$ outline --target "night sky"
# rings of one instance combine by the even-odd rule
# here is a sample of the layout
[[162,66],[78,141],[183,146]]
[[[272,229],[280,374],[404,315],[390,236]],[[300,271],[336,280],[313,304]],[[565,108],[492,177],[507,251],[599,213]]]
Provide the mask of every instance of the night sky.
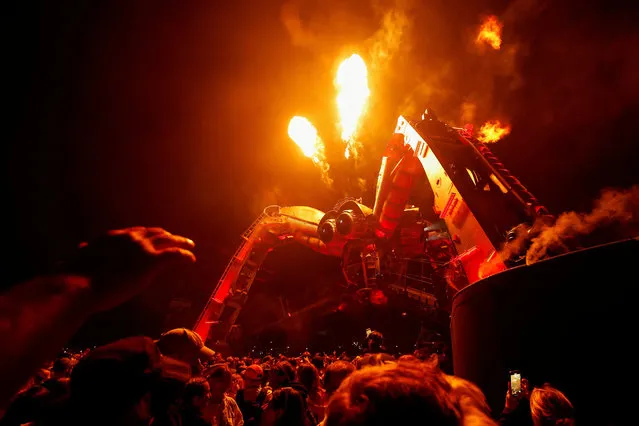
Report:
[[[599,192],[606,187],[626,188],[639,182],[636,117],[639,110],[639,33],[636,11],[614,6],[612,1],[540,1],[384,0],[194,1],[155,1],[111,1],[11,2],[3,4],[3,111],[5,241],[4,286],[30,275],[36,266],[61,258],[78,242],[110,229],[135,225],[160,226],[196,240],[198,265],[174,280],[185,283],[197,305],[211,290],[239,242],[239,235],[268,204],[305,204],[326,210],[344,195],[362,196],[370,206],[381,153],[399,114],[416,114],[429,105],[441,119],[455,125],[499,119],[512,124],[512,134],[492,147],[516,176],[553,212],[590,209]],[[369,66],[371,101],[360,131],[365,150],[359,162],[346,162],[338,135],[333,79],[338,63],[353,53],[359,53]],[[288,121],[294,114],[309,117],[325,141],[334,184],[331,189],[322,183],[318,171],[286,136]],[[496,51],[473,43],[482,16],[496,14],[504,24],[502,50]],[[322,259],[311,274],[321,276],[332,264]],[[463,115],[464,104],[476,105],[474,116]],[[306,267],[289,278],[305,281]],[[359,177],[368,183],[363,192],[356,183]],[[316,259],[303,250],[299,258]]]

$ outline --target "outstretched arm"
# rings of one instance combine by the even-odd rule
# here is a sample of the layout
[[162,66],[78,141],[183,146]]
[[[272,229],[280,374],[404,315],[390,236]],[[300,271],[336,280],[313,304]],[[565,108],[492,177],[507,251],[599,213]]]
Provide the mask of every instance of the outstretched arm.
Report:
[[66,266],[63,274],[39,277],[16,286],[0,297],[0,375],[0,408],[4,406],[42,363],[51,358],[59,351],[91,314],[113,308],[141,292],[164,269],[172,264],[191,263],[196,259],[191,251],[194,242],[186,238],[171,234],[159,228],[145,228],[139,227],[110,232],[102,238],[90,244],[83,244],[75,257]]

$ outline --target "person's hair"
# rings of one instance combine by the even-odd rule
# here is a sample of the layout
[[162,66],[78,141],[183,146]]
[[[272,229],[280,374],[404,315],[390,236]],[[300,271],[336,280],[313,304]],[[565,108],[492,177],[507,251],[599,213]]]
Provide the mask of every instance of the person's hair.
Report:
[[369,335],[367,339],[368,344],[370,352],[382,352],[383,350],[383,336],[380,332],[376,331],[372,331]]
[[238,389],[239,388],[240,389],[244,388],[244,381],[243,377],[239,374],[233,374],[232,377],[232,382],[234,383],[238,383],[239,385]]
[[325,362],[324,357],[321,356],[321,355],[317,355],[311,359],[311,364],[315,366],[316,367],[318,371],[323,369],[325,366]]
[[299,381],[307,390],[309,393],[314,391],[318,389],[320,384],[320,378],[319,373],[316,367],[312,364],[303,364],[299,367],[297,372]]
[[72,358],[66,357],[58,357],[53,363],[51,368],[51,372],[66,375],[64,376],[69,376],[73,368],[76,363]]
[[226,364],[216,364],[211,367],[205,371],[205,375],[208,380],[222,380],[230,382],[232,377],[232,374],[229,368]]
[[361,367],[362,361],[362,357],[359,355],[352,360],[352,363],[358,371]]
[[41,368],[35,373],[32,380],[34,385],[38,385],[42,383],[46,380],[50,378],[50,371],[47,369]]
[[408,354],[407,354],[399,357],[398,362],[419,362],[419,360],[416,356]]
[[379,353],[372,354],[366,355],[360,359],[358,365],[357,364],[358,369],[366,368],[375,366],[379,366],[394,362],[393,360],[388,358],[385,354]]
[[302,394],[296,390],[290,387],[285,387],[273,392],[273,396],[271,402],[271,407],[275,410],[282,410],[283,414],[275,421],[275,426],[304,426],[309,424],[304,398]]
[[482,392],[474,385],[462,379],[446,375],[439,370],[426,364],[403,362],[358,370],[345,380],[329,401],[326,415],[325,426],[351,426],[401,424],[412,424],[417,420],[424,424],[435,424],[441,426],[494,426],[495,422],[488,415],[489,410]]
[[276,375],[286,377],[288,382],[292,382],[295,381],[296,376],[294,367],[288,362],[284,361],[283,362],[279,362],[274,365],[271,369]]
[[325,373],[324,379],[324,383],[326,391],[331,394],[337,390],[342,382],[351,374],[355,371],[355,367],[352,363],[340,360],[333,363],[328,366]]
[[266,385],[268,383],[270,372],[271,367],[267,364],[260,365],[262,366],[263,372],[264,373],[261,381],[262,385]]
[[531,415],[535,426],[574,425],[574,409],[572,404],[562,392],[554,388],[550,384],[545,384],[540,388],[534,388],[530,396],[530,405]]
[[203,397],[207,394],[208,390],[208,383],[206,379],[202,377],[196,377],[189,380],[185,386],[183,394],[183,401],[186,406],[191,406],[192,402],[195,397]]

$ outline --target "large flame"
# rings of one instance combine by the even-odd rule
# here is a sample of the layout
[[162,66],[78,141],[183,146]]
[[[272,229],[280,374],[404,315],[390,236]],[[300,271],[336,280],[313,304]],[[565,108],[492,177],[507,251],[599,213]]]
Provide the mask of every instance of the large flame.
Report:
[[480,129],[478,133],[477,139],[485,143],[490,143],[498,141],[510,133],[511,128],[508,124],[503,124],[498,120],[492,120],[485,123]]
[[485,43],[491,46],[494,50],[499,50],[502,42],[501,35],[503,24],[501,24],[496,16],[492,15],[486,18],[482,24],[479,32],[476,39],[476,43],[480,44]]
[[319,137],[316,129],[310,121],[304,117],[296,116],[290,120],[288,128],[288,135],[301,149],[305,156],[312,158],[316,156],[321,149],[322,145],[322,141]]
[[328,186],[332,185],[332,180],[328,173],[330,167],[326,161],[324,150],[325,150],[324,144],[322,140],[319,136],[317,130],[307,118],[299,116],[295,116],[289,121],[288,132],[289,137],[301,148],[304,155],[312,159],[314,164],[320,169],[322,179]]
[[354,54],[341,63],[338,69],[335,82],[338,90],[337,101],[338,111],[340,116],[341,138],[347,145],[345,152],[346,158],[349,158],[350,154],[356,154],[354,137],[357,130],[359,120],[365,109],[370,92],[368,85],[367,70],[366,64],[359,55]]

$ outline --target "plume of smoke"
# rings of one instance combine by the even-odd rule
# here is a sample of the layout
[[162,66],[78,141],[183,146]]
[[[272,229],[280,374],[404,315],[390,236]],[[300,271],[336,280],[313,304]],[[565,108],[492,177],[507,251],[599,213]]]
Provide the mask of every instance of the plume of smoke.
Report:
[[382,69],[388,67],[388,63],[407,40],[404,35],[411,23],[410,10],[416,0],[362,0],[347,2],[339,0],[327,0],[320,2],[308,0],[287,0],[280,9],[280,18],[289,35],[293,45],[320,51],[326,50],[329,45],[338,50],[348,43],[343,37],[345,34],[354,35],[358,45],[364,40],[372,69]]
[[402,47],[408,50],[410,46],[405,36],[405,34],[412,23],[408,11],[412,4],[412,0],[397,0],[388,5],[377,4],[376,8],[382,15],[381,26],[369,41],[369,55],[371,59],[371,68],[376,71],[380,71],[386,69],[389,65],[392,58]]
[[256,193],[253,187],[249,188],[245,188],[246,194],[252,194],[251,200],[252,198],[251,214],[256,216],[262,213],[265,207],[272,205],[279,205],[284,200],[282,188],[277,185],[273,185],[273,186],[262,191]]
[[358,182],[358,186],[361,193],[365,193],[367,188],[367,182],[366,180],[362,178],[358,178],[357,180]]
[[[520,38],[518,29],[535,19],[550,3],[546,0],[514,0],[498,17],[499,21],[503,28],[501,47],[497,50],[475,42],[480,29],[480,22],[478,22],[473,34],[470,50],[479,56],[474,68],[474,79],[471,90],[466,96],[466,103],[475,104],[477,113],[472,115],[472,119],[476,118],[483,122],[494,116],[508,116],[501,103],[504,97],[523,86],[524,80],[519,64],[520,59],[528,54],[529,41]],[[465,121],[468,116],[462,103],[461,116],[462,123],[469,123],[480,124],[474,121]]]
[[519,224],[513,231],[513,238],[502,246],[498,253],[499,257],[504,261],[512,260],[523,255],[526,251],[526,247],[528,246],[531,227],[526,224]]
[[315,38],[313,33],[305,27],[300,15],[299,5],[296,2],[290,1],[282,5],[280,13],[281,20],[291,38],[291,43],[296,46],[307,46],[313,44]]
[[419,83],[412,88],[404,99],[399,108],[402,114],[409,116],[419,116],[424,110],[424,106],[434,107],[439,117],[448,122],[451,118],[447,111],[446,105],[453,102],[449,101],[456,97],[453,87],[447,80],[447,76],[451,71],[452,63],[448,61],[442,61],[433,71],[422,75]]
[[461,124],[473,123],[475,118],[477,107],[474,103],[468,102],[463,102],[461,106]]
[[353,137],[348,142],[345,152],[345,157],[354,159],[356,166],[361,158],[360,155],[364,146],[362,141],[359,138]]
[[524,16],[530,17],[539,15],[549,4],[551,0],[515,0],[509,4],[503,15],[504,22],[508,24],[516,22]]
[[280,9],[280,19],[289,35],[291,42],[294,46],[306,48],[316,53],[327,53],[334,54],[346,45],[350,45],[354,40],[359,45],[360,41],[369,37],[376,29],[371,24],[371,16],[374,12],[373,0],[353,0],[348,2],[340,0],[286,0]]
[[329,173],[331,167],[327,160],[326,155],[324,142],[318,137],[319,142],[316,146],[316,151],[312,158],[313,164],[317,167],[320,172],[320,177],[323,183],[331,190],[334,182]]
[[596,201],[594,209],[589,213],[568,212],[561,214],[551,226],[544,227],[536,237],[532,239],[531,244],[526,253],[526,264],[532,264],[550,255],[568,252],[574,244],[574,240],[592,233],[606,226],[615,225],[621,226],[626,237],[635,237],[639,231],[639,184],[625,190],[616,190],[612,189],[603,191],[601,197]]
[[320,171],[320,175],[322,182],[326,184],[329,189],[332,189],[334,181],[330,176],[329,172],[330,166],[323,155],[321,157],[317,156],[313,157],[313,161],[319,170]]

